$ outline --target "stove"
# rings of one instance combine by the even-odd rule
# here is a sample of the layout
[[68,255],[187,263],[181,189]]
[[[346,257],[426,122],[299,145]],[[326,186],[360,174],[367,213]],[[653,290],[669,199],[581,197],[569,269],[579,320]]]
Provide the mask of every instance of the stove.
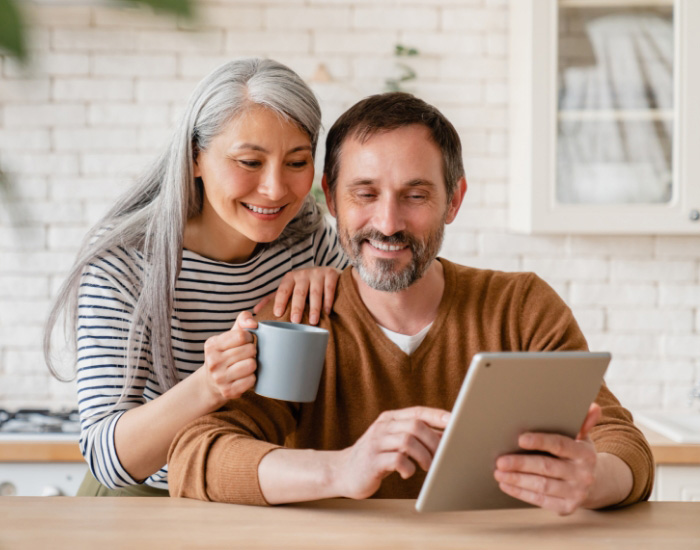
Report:
[[39,409],[23,409],[12,412],[0,409],[0,447],[11,448],[19,443],[24,454],[18,458],[16,454],[11,454],[12,458],[4,458],[0,452],[0,497],[13,495],[30,496],[71,495],[75,494],[87,470],[87,466],[84,461],[67,461],[63,459],[38,460],[32,456],[32,449],[37,445],[45,449],[46,445],[59,447],[66,445],[75,446],[76,450],[80,434],[80,425],[78,412],[74,410],[61,412]]
[[0,440],[18,439],[44,441],[69,440],[77,440],[80,432],[79,414],[77,410],[65,411],[53,411],[41,409],[22,409],[12,412],[0,409]]

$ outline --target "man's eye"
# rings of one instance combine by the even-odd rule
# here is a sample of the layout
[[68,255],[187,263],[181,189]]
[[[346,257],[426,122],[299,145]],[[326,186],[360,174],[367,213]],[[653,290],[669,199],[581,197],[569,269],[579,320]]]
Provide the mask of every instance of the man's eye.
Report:
[[258,167],[261,165],[261,162],[256,160],[238,160],[239,164],[243,165],[243,166],[251,168]]

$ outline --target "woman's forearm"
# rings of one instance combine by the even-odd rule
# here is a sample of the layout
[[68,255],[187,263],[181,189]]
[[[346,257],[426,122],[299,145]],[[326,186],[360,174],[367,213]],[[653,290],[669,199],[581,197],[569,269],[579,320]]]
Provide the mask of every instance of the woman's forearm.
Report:
[[189,422],[222,406],[223,402],[216,400],[203,382],[203,368],[199,370],[157,398],[145,404],[129,410],[120,417],[115,428],[115,447],[121,465],[133,478],[140,481],[155,473],[166,464],[168,449],[176,433]]

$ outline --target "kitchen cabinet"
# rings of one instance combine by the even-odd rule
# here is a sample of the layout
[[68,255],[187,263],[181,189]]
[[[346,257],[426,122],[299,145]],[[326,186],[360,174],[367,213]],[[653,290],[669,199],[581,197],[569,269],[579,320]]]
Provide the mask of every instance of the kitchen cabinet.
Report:
[[65,436],[43,436],[36,438],[29,436],[4,436],[0,440],[0,496],[75,496],[87,470],[87,466],[80,452],[77,441]]
[[700,84],[697,57],[700,47],[700,3],[696,0],[520,0],[510,3],[510,229],[530,233],[631,234],[700,234]]
[[651,500],[660,501],[689,501],[700,502],[700,444],[684,444],[674,442],[647,427],[643,423],[638,425],[650,444],[654,458],[655,466],[655,481]]
[[652,500],[663,501],[679,501],[700,502],[700,465],[693,466],[689,465],[657,465],[654,491]]

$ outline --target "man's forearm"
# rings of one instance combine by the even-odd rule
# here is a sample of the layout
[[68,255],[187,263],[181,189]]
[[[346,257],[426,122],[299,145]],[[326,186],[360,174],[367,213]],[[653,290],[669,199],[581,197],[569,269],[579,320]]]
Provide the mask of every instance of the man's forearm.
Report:
[[634,482],[632,471],[622,459],[610,453],[598,453],[596,466],[595,481],[584,504],[585,508],[596,509],[616,505],[625,500],[632,490]]
[[309,450],[277,449],[266,454],[258,466],[259,483],[265,500],[270,504],[279,504],[317,500],[344,496],[339,484],[340,478],[337,474],[341,451],[321,451]]

